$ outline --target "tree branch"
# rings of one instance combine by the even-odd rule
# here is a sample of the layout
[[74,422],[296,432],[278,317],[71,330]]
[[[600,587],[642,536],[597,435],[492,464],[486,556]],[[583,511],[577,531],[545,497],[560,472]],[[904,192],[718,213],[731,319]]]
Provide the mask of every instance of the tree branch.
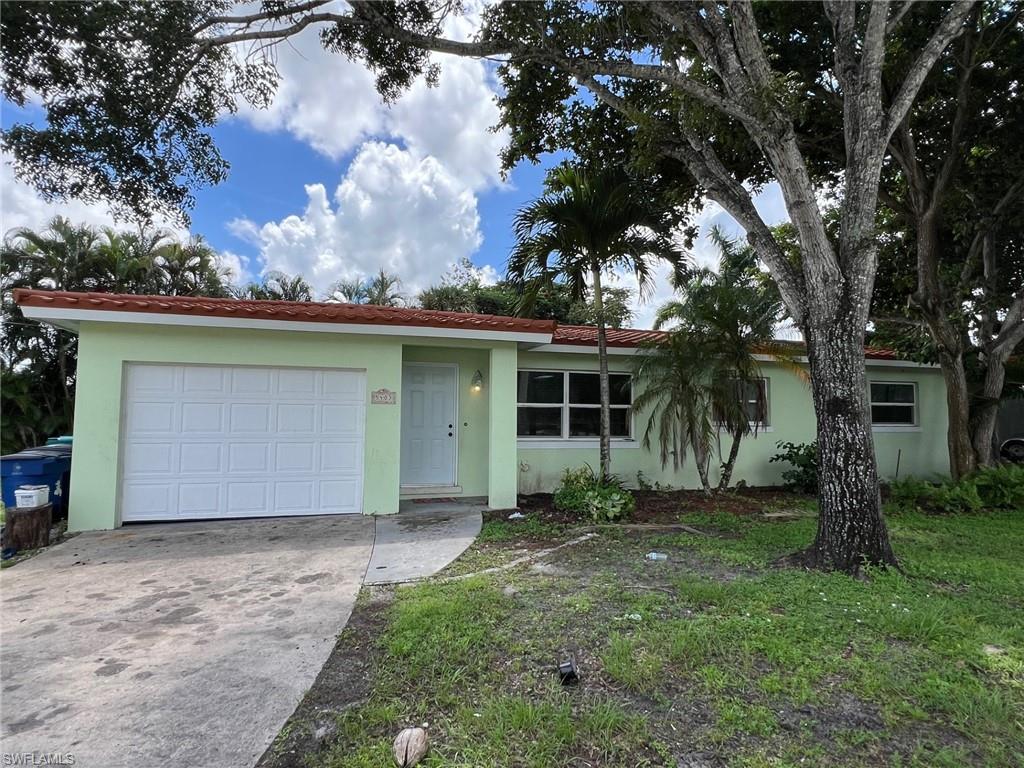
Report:
[[954,7],[949,10],[906,74],[888,110],[883,137],[886,143],[908,112],[925,80],[938,58],[950,42],[963,31],[963,23],[975,4],[975,0],[956,0]]

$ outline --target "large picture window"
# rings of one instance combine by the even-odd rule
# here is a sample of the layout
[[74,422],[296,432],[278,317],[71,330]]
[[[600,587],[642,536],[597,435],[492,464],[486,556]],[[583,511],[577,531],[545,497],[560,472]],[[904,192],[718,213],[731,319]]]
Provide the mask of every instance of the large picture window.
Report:
[[897,382],[870,382],[870,403],[872,424],[879,426],[916,426],[916,387],[915,383]]
[[[553,371],[520,371],[518,375],[517,398],[517,434],[523,438],[594,438],[600,435],[600,384],[598,373]],[[612,437],[627,438],[631,436],[631,405],[632,401],[631,378],[628,374],[610,374],[610,433]]]

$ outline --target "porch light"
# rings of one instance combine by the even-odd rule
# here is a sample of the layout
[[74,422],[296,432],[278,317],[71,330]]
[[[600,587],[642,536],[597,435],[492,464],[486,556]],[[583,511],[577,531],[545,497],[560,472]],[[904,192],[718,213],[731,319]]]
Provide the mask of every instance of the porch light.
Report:
[[479,392],[482,390],[483,382],[483,376],[482,372],[478,368],[473,375],[471,381],[471,388],[473,392]]

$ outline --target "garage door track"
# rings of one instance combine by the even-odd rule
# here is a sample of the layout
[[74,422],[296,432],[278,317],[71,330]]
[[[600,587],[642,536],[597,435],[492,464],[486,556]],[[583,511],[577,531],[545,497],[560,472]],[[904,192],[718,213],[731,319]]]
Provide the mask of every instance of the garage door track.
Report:
[[252,766],[315,678],[352,609],[374,545],[374,519],[354,516],[153,525],[79,536],[3,573],[0,642],[2,649],[2,752],[70,756],[79,768],[150,765]]

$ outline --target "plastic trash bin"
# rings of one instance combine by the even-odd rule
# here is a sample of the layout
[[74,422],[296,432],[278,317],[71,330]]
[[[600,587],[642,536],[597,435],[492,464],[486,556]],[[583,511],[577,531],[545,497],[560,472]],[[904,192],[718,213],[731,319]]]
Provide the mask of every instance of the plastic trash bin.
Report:
[[6,507],[16,507],[15,491],[22,485],[47,485],[55,519],[67,517],[67,508],[71,460],[71,444],[56,444],[27,449],[21,452],[0,457],[0,480],[3,501]]

